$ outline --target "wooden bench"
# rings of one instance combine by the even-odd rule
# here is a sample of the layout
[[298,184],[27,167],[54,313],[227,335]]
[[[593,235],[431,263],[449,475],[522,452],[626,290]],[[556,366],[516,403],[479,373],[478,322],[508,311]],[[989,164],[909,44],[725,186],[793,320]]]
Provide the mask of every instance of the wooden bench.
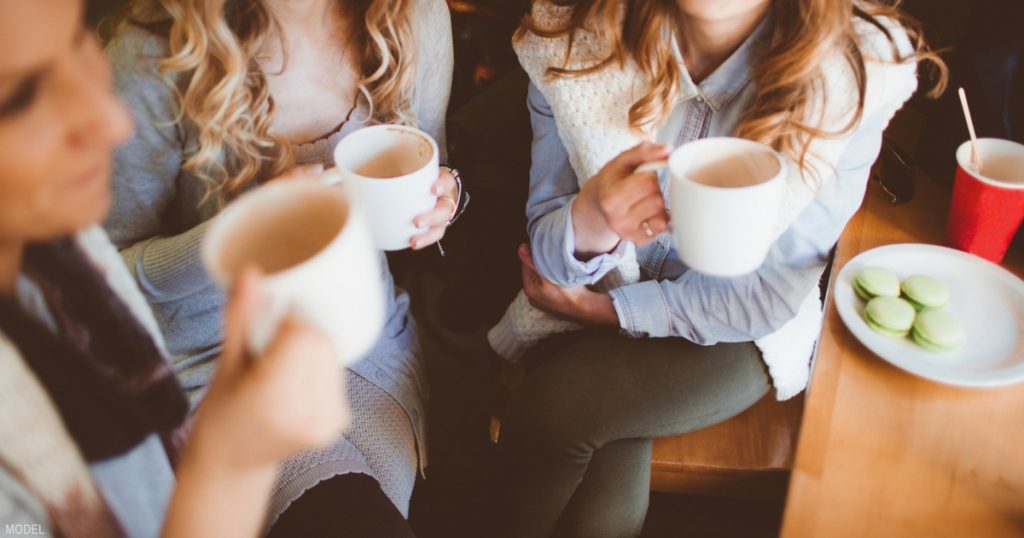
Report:
[[651,486],[652,491],[705,496],[773,500],[783,499],[792,467],[803,407],[803,394],[784,402],[777,402],[773,390],[759,402],[739,415],[719,424],[683,435],[656,439],[653,448]]

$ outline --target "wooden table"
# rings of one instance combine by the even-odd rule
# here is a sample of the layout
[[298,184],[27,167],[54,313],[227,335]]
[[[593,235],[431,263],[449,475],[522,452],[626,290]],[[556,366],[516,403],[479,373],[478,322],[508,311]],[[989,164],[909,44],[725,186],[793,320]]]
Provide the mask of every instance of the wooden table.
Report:
[[[782,537],[983,537],[1024,536],[1024,385],[993,389],[965,389],[941,385],[903,372],[869,352],[844,326],[833,304],[828,305],[788,494]],[[858,253],[886,244],[906,242],[942,244],[949,194],[924,177],[918,179],[913,202],[894,207],[880,186],[872,180],[863,208],[848,226],[839,243],[834,275]],[[1011,253],[1002,265],[1018,275],[1024,275],[1024,256]]]

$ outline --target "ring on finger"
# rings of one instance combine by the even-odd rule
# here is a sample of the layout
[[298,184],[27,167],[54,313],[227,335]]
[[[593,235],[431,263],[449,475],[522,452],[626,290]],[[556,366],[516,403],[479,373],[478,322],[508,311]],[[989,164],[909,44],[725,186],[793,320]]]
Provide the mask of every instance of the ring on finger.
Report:
[[457,203],[449,196],[441,196],[438,201],[444,201],[451,205],[451,214],[447,223],[449,226],[452,222],[458,209]]
[[641,228],[644,234],[648,237],[654,237],[654,231],[646,220],[641,222]]

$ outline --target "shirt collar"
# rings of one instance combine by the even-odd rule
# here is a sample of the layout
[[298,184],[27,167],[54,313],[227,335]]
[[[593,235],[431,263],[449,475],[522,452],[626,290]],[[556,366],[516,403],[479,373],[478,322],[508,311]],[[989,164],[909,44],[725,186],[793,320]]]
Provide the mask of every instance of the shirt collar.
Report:
[[686,67],[674,33],[672,38],[673,52],[681,68],[681,90],[678,98],[680,102],[697,97],[703,98],[716,112],[729,103],[750,80],[755,66],[766,50],[770,36],[771,15],[763,19],[751,34],[731,56],[699,84],[695,84]]

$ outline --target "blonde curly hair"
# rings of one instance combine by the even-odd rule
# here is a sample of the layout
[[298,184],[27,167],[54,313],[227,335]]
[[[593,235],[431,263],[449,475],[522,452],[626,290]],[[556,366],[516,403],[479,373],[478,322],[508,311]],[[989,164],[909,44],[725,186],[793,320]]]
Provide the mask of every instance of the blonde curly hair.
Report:
[[[254,181],[281,173],[295,163],[287,141],[271,132],[274,104],[265,76],[256,61],[256,56],[265,44],[275,23],[266,6],[258,0],[142,0],[129,5],[125,21],[161,34],[168,39],[168,55],[160,60],[159,67],[176,93],[180,107],[179,121],[186,120],[195,125],[198,136],[198,149],[182,164],[185,170],[208,183],[210,191],[233,197]],[[415,46],[410,13],[413,0],[337,0],[352,16],[353,23],[348,37],[355,48],[359,72],[358,91],[370,106],[372,122],[412,124],[411,100],[415,75]]]

